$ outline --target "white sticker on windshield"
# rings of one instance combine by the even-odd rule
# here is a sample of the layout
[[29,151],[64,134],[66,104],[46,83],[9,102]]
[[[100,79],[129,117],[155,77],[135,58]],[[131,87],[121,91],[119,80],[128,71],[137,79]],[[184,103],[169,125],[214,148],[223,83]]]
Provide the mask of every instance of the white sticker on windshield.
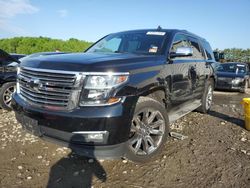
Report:
[[150,50],[149,48],[149,53],[157,53],[158,47],[156,46],[151,46]]
[[165,32],[153,31],[149,31],[145,34],[150,35],[158,35],[163,36],[167,33]]

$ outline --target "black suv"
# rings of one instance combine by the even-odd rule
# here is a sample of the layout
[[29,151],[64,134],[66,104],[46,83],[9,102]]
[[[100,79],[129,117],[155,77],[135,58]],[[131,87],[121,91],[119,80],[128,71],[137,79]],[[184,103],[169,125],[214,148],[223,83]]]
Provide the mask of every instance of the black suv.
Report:
[[20,54],[9,54],[6,52],[0,49],[0,107],[6,110],[11,110],[11,99],[12,95],[15,91],[16,85],[16,71],[18,63],[20,63],[19,59],[25,56],[26,55]]
[[215,62],[213,53],[208,42],[204,39],[184,30],[148,29],[122,32],[111,34],[99,40],[83,53],[77,53],[29,59],[22,62],[18,71],[17,91],[13,96],[12,105],[18,121],[22,124],[24,128],[36,135],[65,144],[79,154],[91,157],[106,158],[125,157],[133,161],[142,162],[149,160],[162,149],[169,134],[169,124],[184,115],[196,109],[205,113],[211,108],[214,83],[214,74],[211,64]]

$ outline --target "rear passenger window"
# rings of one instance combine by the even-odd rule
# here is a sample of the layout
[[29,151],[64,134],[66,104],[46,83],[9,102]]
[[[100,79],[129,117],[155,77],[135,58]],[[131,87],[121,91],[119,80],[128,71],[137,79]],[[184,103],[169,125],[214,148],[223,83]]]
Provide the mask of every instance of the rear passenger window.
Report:
[[192,59],[204,59],[204,58],[201,48],[200,48],[198,40],[194,38],[190,37],[189,38],[191,46],[193,49],[193,54]]

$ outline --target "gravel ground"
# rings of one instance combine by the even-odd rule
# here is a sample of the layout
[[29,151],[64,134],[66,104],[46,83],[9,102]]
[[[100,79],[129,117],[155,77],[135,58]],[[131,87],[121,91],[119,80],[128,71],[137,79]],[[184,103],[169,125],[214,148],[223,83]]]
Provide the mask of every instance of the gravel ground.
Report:
[[178,132],[188,137],[183,140],[177,140],[171,136],[165,146],[165,150],[160,154],[156,160],[142,165],[135,164],[126,160],[113,160],[105,161],[82,158],[72,154],[70,150],[51,143],[46,142],[23,131],[15,119],[13,112],[8,112],[0,110],[0,187],[97,187],[132,187],[130,188],[150,187],[250,187],[250,131],[245,130],[244,127],[242,108],[239,103],[244,96],[250,96],[231,92],[227,93],[221,92],[216,92],[215,97],[214,104],[210,113],[205,115],[195,112],[193,112],[171,125],[172,131]]

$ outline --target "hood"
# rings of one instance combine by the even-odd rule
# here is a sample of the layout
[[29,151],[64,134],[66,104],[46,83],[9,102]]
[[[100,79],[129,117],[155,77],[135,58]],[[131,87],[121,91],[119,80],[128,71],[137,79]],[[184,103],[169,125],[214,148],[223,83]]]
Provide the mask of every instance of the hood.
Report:
[[245,74],[243,73],[238,73],[238,74],[230,72],[218,72],[216,73],[218,77],[222,77],[233,78],[237,77],[244,78]]
[[27,59],[21,62],[21,66],[36,68],[58,70],[76,71],[81,72],[101,72],[105,71],[122,72],[126,72],[132,69],[141,68],[149,66],[155,66],[160,64],[160,60],[164,60],[164,56],[150,55],[124,54],[118,53],[73,53],[71,54],[64,54],[49,56],[44,56],[35,58]]

